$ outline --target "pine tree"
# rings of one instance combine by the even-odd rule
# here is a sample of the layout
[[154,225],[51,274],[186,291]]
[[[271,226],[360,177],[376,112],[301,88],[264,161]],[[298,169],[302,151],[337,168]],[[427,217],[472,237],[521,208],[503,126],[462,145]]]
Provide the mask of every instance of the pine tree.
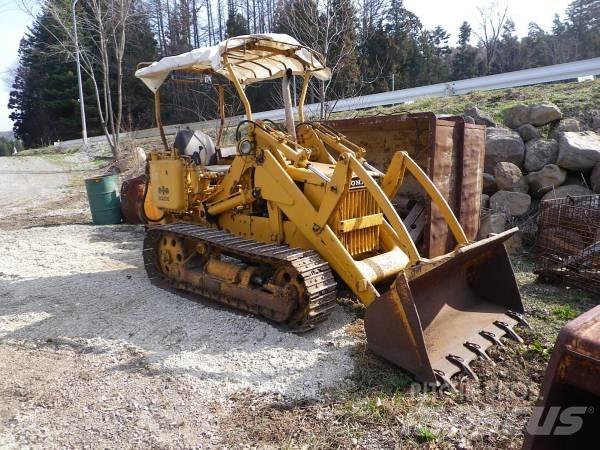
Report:
[[333,67],[334,70],[332,82],[333,86],[333,91],[335,98],[343,98],[349,95],[354,95],[358,92],[359,68],[356,52],[356,34],[355,27],[356,21],[354,8],[351,0],[332,0],[329,6],[330,22],[329,26],[336,32],[337,37],[330,39],[330,44],[326,55],[327,64]]
[[472,29],[468,22],[464,21],[461,26],[459,32],[458,47],[452,61],[452,80],[459,80],[476,77],[478,73],[477,49],[471,46],[470,44]]
[[373,93],[391,90],[392,86],[392,80],[390,76],[392,63],[389,56],[388,51],[391,45],[389,36],[384,29],[383,21],[381,20],[369,34],[369,38],[364,40],[362,45],[358,49],[360,56],[362,82],[365,84],[364,93]]
[[[55,37],[62,32],[47,11],[42,11],[21,42],[19,50],[19,65],[10,95],[8,107],[13,110],[9,117],[14,121],[14,135],[22,140],[26,147],[49,144],[54,141],[71,139],[81,136],[81,119],[78,101],[78,88],[74,62],[56,52],[54,46],[56,42]],[[98,133],[97,123],[92,120],[87,122],[91,133]],[[89,111],[94,111],[92,98],[86,95],[86,107],[90,105]]]
[[237,6],[233,0],[228,0],[228,17],[225,26],[225,32],[226,38],[234,37],[241,35],[245,35],[249,33],[248,21],[246,17],[241,13],[237,10]]
[[594,57],[600,55],[600,0],[575,0],[569,4],[566,13],[568,20],[568,30],[575,40],[575,59]]
[[395,85],[396,89],[415,86],[420,74],[422,70],[422,60],[420,57],[420,42],[422,30],[422,25],[418,17],[404,7],[402,0],[390,0],[388,11],[386,17],[386,24],[385,28],[390,38],[390,45],[388,52],[390,63],[390,76],[394,75]]

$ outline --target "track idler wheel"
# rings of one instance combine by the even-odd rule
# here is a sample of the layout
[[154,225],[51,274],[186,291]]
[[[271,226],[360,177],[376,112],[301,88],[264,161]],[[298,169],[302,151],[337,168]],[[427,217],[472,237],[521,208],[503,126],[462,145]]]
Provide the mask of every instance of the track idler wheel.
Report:
[[169,278],[177,280],[181,280],[183,276],[184,266],[186,259],[186,250],[183,241],[176,235],[169,233],[164,233],[161,237],[158,248],[158,260],[163,274]]

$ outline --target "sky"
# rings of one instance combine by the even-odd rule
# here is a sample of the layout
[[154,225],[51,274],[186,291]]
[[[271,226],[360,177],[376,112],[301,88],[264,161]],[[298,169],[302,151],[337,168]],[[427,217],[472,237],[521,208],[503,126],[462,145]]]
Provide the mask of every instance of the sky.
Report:
[[[570,0],[418,0],[404,0],[405,7],[413,12],[419,17],[426,28],[433,28],[438,25],[443,26],[451,35],[451,44],[456,42],[459,27],[464,20],[469,21],[472,27],[476,30],[479,18],[476,7],[488,5],[494,3],[508,6],[509,14],[515,23],[518,36],[526,36],[529,22],[534,21],[544,29],[549,31],[555,13],[563,13]],[[12,123],[8,117],[10,112],[7,107],[10,85],[5,79],[9,78],[10,68],[16,66],[18,59],[18,47],[21,38],[32,21],[30,16],[19,6],[22,0],[0,0],[0,131],[12,130]],[[474,37],[473,44],[477,43]]]
[[[543,29],[547,31],[551,29],[554,16],[557,12],[563,19],[565,9],[572,0],[442,0],[404,0],[405,7],[417,15],[425,27],[431,29],[441,24],[451,35],[450,42],[454,45],[458,38],[458,30],[463,21],[468,21],[473,29],[477,29],[480,19],[477,7],[484,8],[489,5],[495,5],[503,10],[507,6],[509,15],[515,24],[517,35],[521,37],[527,35],[529,22],[535,22]],[[476,45],[476,39],[473,35],[473,44]]]
[[7,131],[12,129],[12,121],[7,117],[10,113],[7,106],[9,96],[10,86],[8,81],[10,78],[9,72],[10,68],[15,66],[18,60],[18,49],[20,41],[27,27],[31,22],[31,17],[20,8],[20,0],[0,0],[0,131]]

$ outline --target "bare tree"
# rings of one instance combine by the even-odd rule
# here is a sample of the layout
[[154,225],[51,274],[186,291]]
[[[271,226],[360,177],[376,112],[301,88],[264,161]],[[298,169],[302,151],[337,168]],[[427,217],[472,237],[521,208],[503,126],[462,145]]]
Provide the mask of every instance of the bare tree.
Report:
[[[297,38],[300,42],[320,52],[324,57],[324,64],[330,68],[334,75],[342,73],[348,68],[350,64],[355,63],[356,39],[348,39],[354,28],[354,15],[347,9],[339,8],[339,3],[334,0],[293,0],[280,6],[278,19],[280,24],[286,32]],[[336,78],[332,76],[330,80],[319,82],[317,86],[311,87],[322,105],[320,113],[322,119],[328,115],[325,102]],[[350,95],[346,89],[345,95]],[[293,7],[293,12],[289,10]],[[349,88],[349,84],[344,87]]]
[[475,33],[479,39],[480,45],[485,49],[485,60],[487,73],[489,73],[492,65],[494,61],[500,40],[501,33],[508,17],[508,5],[501,5],[497,2],[493,2],[484,7],[477,7],[480,18],[479,28]]
[[[120,144],[119,140],[123,122],[123,61],[126,45],[126,31],[128,23],[134,12],[132,0],[87,0],[85,11],[80,11],[77,19],[80,42],[87,42],[87,45],[79,45],[81,67],[89,79],[94,90],[99,121],[115,159],[120,157]],[[76,50],[69,3],[59,0],[47,0],[45,7],[62,29],[64,38],[56,37],[55,51],[69,55],[73,60]]]

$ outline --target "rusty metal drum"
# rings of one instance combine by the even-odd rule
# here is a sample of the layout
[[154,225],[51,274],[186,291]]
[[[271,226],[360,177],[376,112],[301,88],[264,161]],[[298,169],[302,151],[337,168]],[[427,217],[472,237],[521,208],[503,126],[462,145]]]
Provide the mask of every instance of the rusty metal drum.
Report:
[[142,207],[143,207],[144,194],[146,183],[146,175],[142,175],[137,177],[126,180],[122,183],[121,190],[121,213],[126,223],[133,224],[140,224],[145,223]]

